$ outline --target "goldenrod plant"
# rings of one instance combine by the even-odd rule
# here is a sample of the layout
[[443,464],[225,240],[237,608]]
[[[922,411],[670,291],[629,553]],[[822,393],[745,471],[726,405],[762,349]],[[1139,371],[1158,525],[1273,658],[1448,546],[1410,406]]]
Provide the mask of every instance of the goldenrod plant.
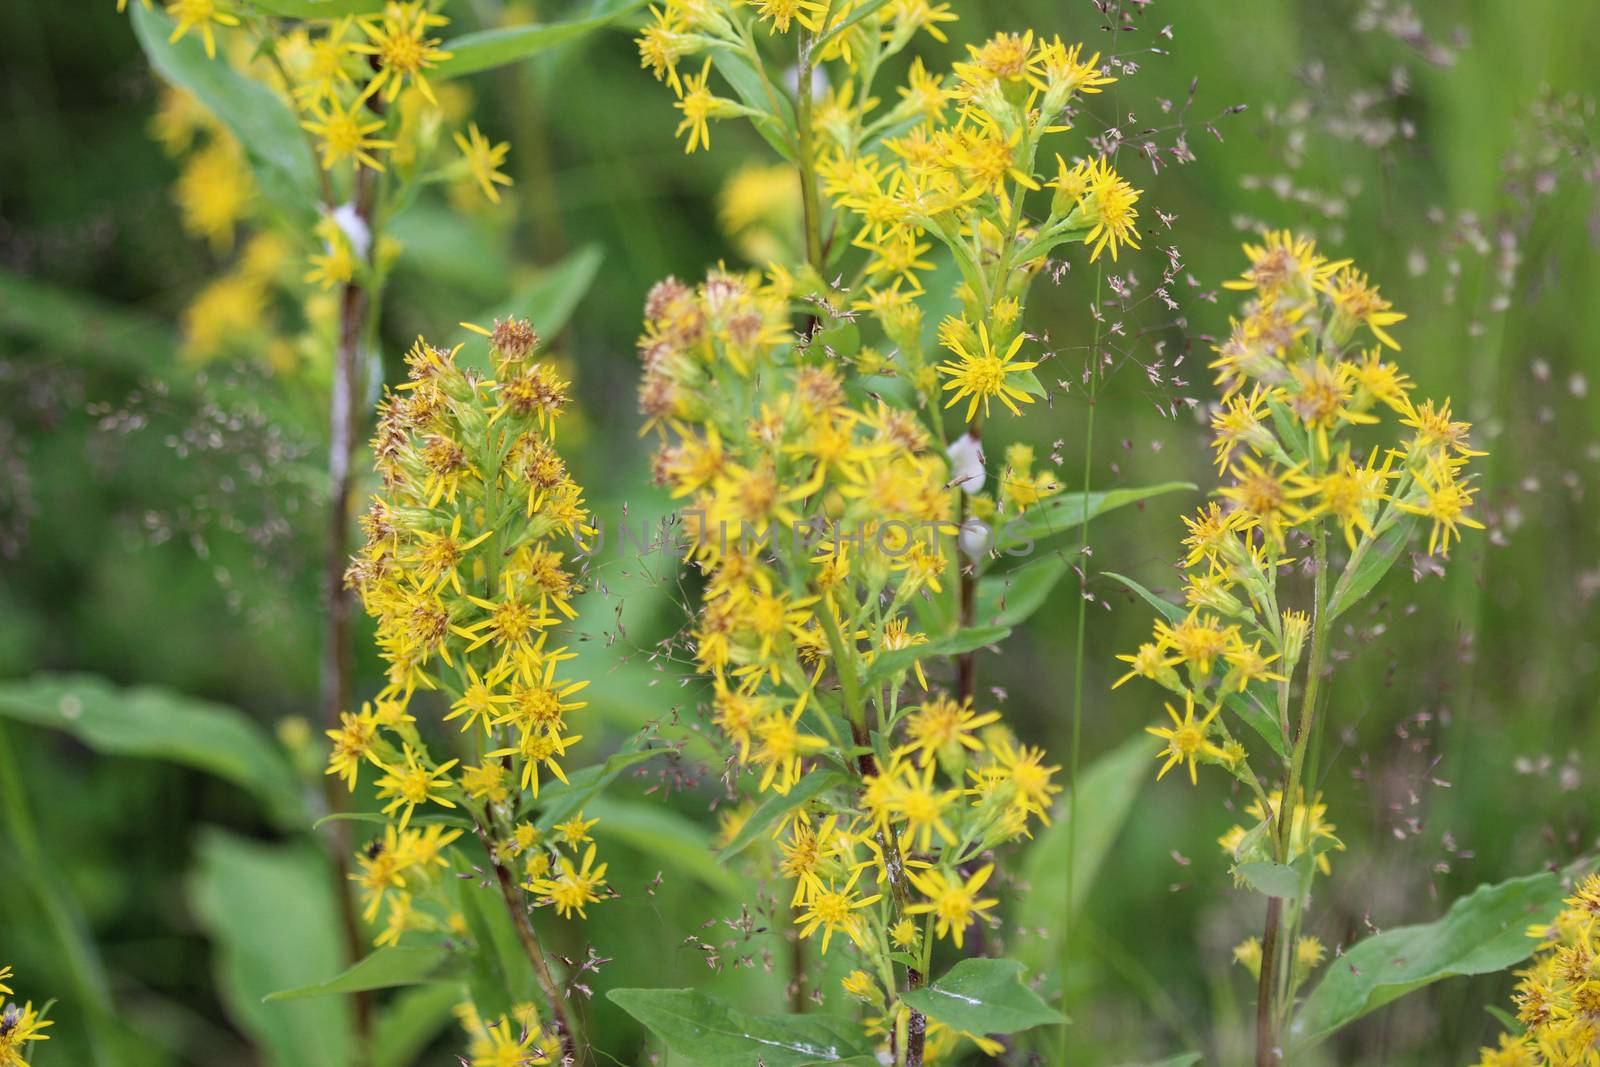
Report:
[[1159,778],[1176,769],[1196,783],[1200,765],[1215,766],[1248,789],[1250,824],[1233,827],[1220,841],[1239,881],[1266,896],[1264,931],[1235,949],[1235,957],[1258,982],[1257,1063],[1284,1063],[1286,1030],[1302,987],[1315,973],[1326,952],[1319,939],[1301,934],[1316,877],[1331,875],[1330,854],[1343,848],[1320,795],[1322,738],[1341,704],[1328,698],[1329,650],[1337,621],[1364,599],[1410,546],[1443,558],[1464,529],[1483,528],[1473,509],[1470,425],[1453,417],[1449,401],[1418,400],[1413,383],[1397,361],[1400,346],[1389,331],[1405,318],[1349,260],[1329,260],[1308,237],[1275,230],[1245,248],[1248,267],[1226,287],[1249,294],[1212,364],[1224,396],[1212,419],[1216,465],[1226,476],[1214,499],[1185,521],[1183,606],[1172,605],[1135,586],[1160,611],[1150,641],[1121,658],[1129,668],[1116,685],[1141,677],[1168,690],[1164,720],[1147,731],[1161,740]]
[[[569,749],[583,738],[570,716],[583,710],[585,681],[566,675],[571,652],[552,638],[574,617],[574,555],[590,527],[581,492],[555,448],[556,424],[568,400],[567,383],[535,356],[540,340],[527,320],[506,319],[487,329],[493,379],[458,365],[461,346],[442,350],[419,338],[407,356],[408,380],[384,398],[371,448],[382,488],[360,520],[366,542],[347,572],[375,626],[389,681],[368,706],[340,717],[327,770],[354,789],[363,769],[372,777],[387,825],[356,856],[365,921],[378,924],[377,946],[471,936],[479,954],[496,953],[474,895],[490,892],[511,921],[544,1000],[544,1009],[516,998],[510,1013],[496,1009],[509,991],[475,984],[461,1018],[473,1040],[473,1063],[541,1063],[579,1056],[580,1038],[563,988],[528,911],[547,906],[564,918],[588,918],[587,908],[611,895],[591,832],[597,823],[579,810],[535,820],[542,782],[568,783]],[[436,757],[410,708],[419,690],[439,692],[439,722],[458,728],[464,758]],[[455,844],[465,834],[477,840],[474,854]],[[479,851],[486,858],[487,878],[473,858]]]
[[[1003,850],[1051,819],[1060,767],[1014,735],[976,689],[976,652],[1002,640],[1025,611],[1009,612],[997,563],[1026,556],[1039,541],[1113,507],[1174,486],[1128,491],[1115,500],[1071,492],[1019,441],[992,472],[979,431],[986,420],[1019,415],[1046,392],[1034,372],[1043,353],[1022,322],[1031,284],[1062,245],[1086,245],[1088,261],[1138,247],[1138,192],[1100,156],[1065,157],[1076,104],[1115,80],[1097,53],[1028,31],[994,35],[945,71],[932,71],[911,48],[922,35],[944,43],[956,15],[951,5],[910,2],[758,3],[670,0],[655,7],[638,41],[642,65],[674,92],[686,152],[710,147],[712,120],[749,118],[787,165],[740,171],[728,188],[723,212],[745,250],[779,252],[760,272],[715,268],[697,285],[667,278],[652,289],[645,308],[641,410],[660,439],[655,475],[677,501],[688,557],[707,578],[691,637],[697,669],[711,684],[710,713],[736,769],[735,792],[753,789],[760,807],[738,809],[723,828],[730,856],[767,837],[776,839],[794,960],[791,988],[798,1011],[807,1008],[807,948],[853,955],[840,991],[858,1006],[864,1032],[844,1044],[903,1066],[947,1061],[963,1048],[998,1054],[1001,1035],[1060,1020],[989,942],[1004,885]],[[677,1048],[649,990],[622,990],[613,996]],[[996,1004],[940,995],[969,985]],[[798,248],[784,245],[785,220],[800,220]]]

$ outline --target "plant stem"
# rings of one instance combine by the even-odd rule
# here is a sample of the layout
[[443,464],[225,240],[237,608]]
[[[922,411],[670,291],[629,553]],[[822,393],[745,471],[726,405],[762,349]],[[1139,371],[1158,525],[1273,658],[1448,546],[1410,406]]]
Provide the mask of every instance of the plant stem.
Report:
[[[875,758],[870,750],[871,740],[853,654],[855,648],[847,646],[839,625],[831,598],[825,596],[819,613],[843,692],[854,744],[865,750],[853,764],[861,779],[880,773]],[[876,833],[890,887],[896,918],[903,918],[910,899],[908,880],[896,830],[891,826],[879,828]],[[926,1021],[921,1012],[909,1008],[905,1058],[896,1062],[908,1067],[922,1067],[925,1043]],[[921,988],[924,982],[923,972],[918,968],[906,966],[907,991]]]
[[812,33],[802,30],[799,41],[796,105],[797,137],[799,152],[798,166],[800,174],[807,262],[820,273],[824,265],[821,235],[821,211],[815,163],[812,123],[813,109],[813,50],[815,41]]
[[501,859],[499,845],[479,825],[478,832],[488,851],[502,898],[524,949],[534,969],[536,977],[548,1003],[565,1062],[578,1063],[578,1040],[566,1009],[565,998],[556,982],[526,908],[517,895],[517,886]]
[[[1096,397],[1098,383],[1100,326],[1099,307],[1104,268],[1097,268],[1095,297],[1094,338],[1090,353],[1091,362],[1088,383],[1088,409],[1086,414],[1082,474],[1083,507],[1079,546],[1079,597],[1077,605],[1074,662],[1074,687],[1069,748],[1067,806],[1067,845],[1062,942],[1060,962],[1062,1003],[1067,1001],[1074,916],[1074,898],[1078,811],[1077,804],[1086,648],[1087,571],[1089,554],[1089,494],[1091,489]],[[1066,1063],[1069,1023],[1062,1023],[1059,1034],[1059,1059]]]
[[[1316,724],[1315,712],[1325,666],[1329,621],[1326,617],[1327,583],[1327,550],[1325,529],[1319,523],[1314,536],[1314,563],[1312,617],[1312,642],[1306,682],[1287,784],[1276,809],[1277,851],[1282,862],[1288,862],[1296,808],[1310,739]],[[1282,899],[1269,897],[1262,946],[1262,968],[1257,1010],[1257,1067],[1270,1067],[1283,1061],[1277,1057],[1275,1035],[1280,1022],[1273,982],[1282,912]],[[1289,998],[1285,995],[1282,1014],[1286,1016]]]
[[[322,654],[322,709],[326,728],[335,729],[352,699],[351,598],[343,580],[349,554],[349,515],[354,483],[352,466],[358,433],[361,348],[371,305],[367,288],[354,277],[341,292],[339,339],[334,361],[329,410],[329,494],[323,579],[326,617]],[[349,835],[346,823],[335,823],[332,835],[337,899],[348,959],[353,963],[363,955],[364,945],[349,885]],[[376,187],[376,172],[361,166],[356,171],[355,211],[363,224],[370,226]],[[364,992],[355,996],[356,1025],[360,1048],[366,1050],[371,1032],[371,997]],[[330,812],[342,811],[345,799],[336,779],[326,779],[324,794]]]
[[1275,1067],[1278,1063],[1273,988],[1279,929],[1281,922],[1282,899],[1269,896],[1261,948],[1262,956],[1259,980],[1256,1022],[1256,1067]]

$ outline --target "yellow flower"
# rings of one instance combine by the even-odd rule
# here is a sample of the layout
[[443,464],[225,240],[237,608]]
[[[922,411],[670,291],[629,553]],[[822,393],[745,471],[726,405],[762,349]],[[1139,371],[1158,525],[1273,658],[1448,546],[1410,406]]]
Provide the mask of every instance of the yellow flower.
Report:
[[540,904],[553,905],[562,917],[569,917],[575,912],[582,918],[587,918],[585,906],[602,900],[599,891],[606,889],[604,878],[608,864],[602,863],[597,867],[593,866],[596,848],[592,843],[584,854],[580,865],[575,866],[570,858],[562,856],[560,860],[561,872],[554,878],[536,879],[525,887],[540,897]]
[[499,203],[501,198],[496,185],[513,185],[511,178],[499,170],[506,158],[510,146],[507,141],[492,145],[480,132],[476,123],[471,123],[466,138],[459,132],[454,133],[454,140],[465,158],[469,172],[491,202]]
[[994,865],[989,863],[963,882],[959,874],[951,876],[937,869],[923,873],[913,870],[907,872],[911,882],[927,900],[909,905],[905,910],[909,914],[930,914],[934,916],[937,937],[950,937],[958,949],[963,946],[964,932],[971,922],[998,903],[997,899],[979,898],[978,894],[993,873]]
[[383,808],[384,813],[390,815],[403,809],[399,824],[401,829],[405,828],[415,808],[420,805],[431,802],[447,808],[455,808],[454,803],[435,791],[453,786],[447,772],[460,761],[452,759],[431,769],[421,762],[411,746],[407,743],[403,748],[403,765],[378,765],[387,773],[375,782],[380,799],[389,799],[390,803]]
[[529,1067],[553,1062],[536,1044],[537,1028],[521,1026],[514,1032],[511,1021],[503,1016],[499,1022],[487,1028],[484,1034],[472,1042],[469,1049],[471,1067]]
[[944,407],[953,407],[964,398],[970,398],[964,418],[970,424],[981,404],[985,418],[989,416],[989,401],[997,398],[1014,414],[1021,415],[1016,402],[1031,403],[1034,398],[1025,390],[1009,383],[1009,377],[1030,371],[1038,364],[1034,361],[1014,362],[1026,336],[1020,333],[1011,341],[1003,356],[998,354],[990,339],[986,324],[978,325],[978,345],[970,348],[959,341],[952,341],[945,345],[958,359],[940,364],[939,372],[951,379],[943,387],[954,393]]
[[302,127],[321,138],[320,155],[322,168],[329,170],[344,158],[352,158],[361,164],[379,171],[385,169],[371,151],[394,148],[394,142],[369,136],[384,127],[384,120],[375,118],[369,122],[363,122],[358,114],[366,106],[360,101],[355,101],[347,108],[342,107],[335,101],[329,101],[325,106],[319,105],[311,109],[315,120],[303,122]]
[[1426,471],[1417,473],[1416,483],[1421,492],[1421,499],[1412,498],[1395,502],[1401,510],[1430,519],[1432,523],[1428,550],[1431,555],[1437,552],[1447,556],[1452,538],[1459,540],[1461,526],[1483,530],[1484,524],[1464,514],[1472,506],[1474,490],[1458,477],[1456,463],[1449,460],[1436,458],[1429,463]]
[[862,924],[856,912],[881,900],[880,893],[861,898],[854,890],[854,885],[864,868],[857,867],[842,888],[827,886],[811,894],[806,907],[797,920],[800,936],[807,939],[820,927],[823,931],[822,953],[826,954],[833,934],[842,931],[860,947],[865,947]]
[[254,180],[235,142],[223,134],[215,138],[207,146],[188,157],[174,186],[174,197],[180,209],[183,226],[189,233],[207,238],[215,250],[226,250],[232,246],[236,226],[245,216],[254,195]]
[[427,36],[430,28],[447,24],[448,19],[429,10],[420,0],[388,3],[381,18],[362,19],[360,25],[369,38],[368,43],[352,45],[350,50],[374,57],[378,70],[362,97],[382,91],[384,98],[393,103],[406,83],[413,84],[429,102],[437,106],[437,101],[423,73],[426,69],[452,56],[439,48],[440,39]]
[[675,106],[684,116],[675,131],[675,137],[688,133],[685,152],[692,153],[701,147],[709,148],[709,118],[720,118],[732,113],[735,106],[712,93],[708,86],[711,62],[708,57],[699,75],[689,75],[684,79]]
[[[26,1045],[49,1040],[49,1035],[42,1032],[54,1024],[50,1021],[43,1020],[30,1001],[19,1006],[14,1002],[8,1003],[0,996],[0,1067],[26,1067],[32,1056]],[[8,976],[11,971],[9,967],[0,971],[0,977]],[[0,990],[10,994],[10,989],[0,984]]]
[[1136,208],[1141,192],[1119,176],[1102,157],[1088,163],[1087,189],[1078,203],[1085,219],[1092,224],[1084,239],[1085,244],[1094,243],[1089,260],[1094,261],[1102,251],[1109,249],[1113,260],[1117,260],[1119,244],[1139,249],[1137,225],[1138,213]]
[[1166,759],[1157,776],[1158,782],[1175,764],[1187,762],[1192,784],[1197,784],[1197,759],[1204,755],[1221,761],[1225,755],[1221,748],[1208,740],[1207,731],[1220,710],[1219,703],[1200,722],[1195,720],[1194,694],[1185,692],[1186,711],[1181,718],[1171,704],[1164,705],[1174,725],[1170,728],[1147,727],[1145,731],[1165,741],[1167,746],[1157,757]]
[[1398,351],[1401,347],[1386,331],[1386,327],[1404,320],[1406,315],[1392,311],[1392,304],[1380,296],[1377,287],[1369,285],[1367,275],[1345,265],[1335,274],[1320,281],[1317,287],[1329,296],[1336,314],[1334,323],[1331,328],[1335,337],[1347,337],[1354,325],[1364,323],[1376,338],[1385,345]]
[[216,54],[214,26],[239,26],[239,19],[221,7],[216,0],[170,0],[166,9],[168,14],[178,20],[168,43],[174,43],[196,28],[202,37],[207,56],[214,59]]
[[907,721],[908,743],[895,751],[896,757],[916,751],[919,764],[927,766],[941,751],[964,748],[974,752],[983,751],[983,744],[971,735],[982,727],[1000,719],[1000,714],[994,711],[978,714],[972,710],[970,697],[959,703],[945,695],[940,695],[925,702],[909,715]]
[[581,844],[592,841],[589,831],[599,823],[599,819],[585,821],[581,810],[566,822],[554,824],[554,829],[568,848],[575,849]]
[[758,16],[762,21],[771,21],[771,32],[788,33],[793,22],[797,22],[806,29],[815,32],[821,28],[821,18],[827,7],[816,0],[744,0],[756,8]]
[[352,792],[355,787],[359,768],[364,761],[373,758],[373,746],[377,736],[377,725],[369,706],[364,705],[360,713],[340,712],[341,725],[338,729],[325,731],[333,743],[326,774],[340,776]]

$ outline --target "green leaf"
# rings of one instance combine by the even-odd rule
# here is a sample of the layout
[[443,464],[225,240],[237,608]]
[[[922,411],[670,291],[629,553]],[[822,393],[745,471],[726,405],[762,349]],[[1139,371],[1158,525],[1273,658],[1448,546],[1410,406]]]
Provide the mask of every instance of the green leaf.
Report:
[[601,765],[586,768],[569,775],[567,785],[556,782],[547,783],[542,789],[538,800],[542,810],[536,824],[540,830],[547,830],[574,812],[578,811],[598,796],[627,769],[672,750],[665,748],[647,748],[612,755]]
[[679,871],[734,900],[746,899],[750,887],[743,878],[721,863],[712,862],[712,835],[707,829],[658,802],[647,804],[598,797],[586,810],[589,816],[601,819],[594,832],[597,836],[626,845],[633,853],[654,857],[676,867]]
[[0,683],[0,716],[67,732],[94,750],[109,755],[157,758],[202,770],[240,786],[261,800],[279,826],[302,829],[307,818],[296,776],[276,744],[261,727],[238,710],[155,688],[118,689],[102,678],[90,675],[36,675],[28,680]]
[[1302,885],[1302,873],[1291,865],[1263,861],[1238,864],[1234,872],[1256,891],[1266,896],[1289,900],[1298,899]]
[[[556,264],[542,271],[528,284],[520,288],[502,304],[482,312],[473,320],[476,324],[488,329],[497,318],[527,317],[546,343],[557,336],[569,321],[596,277],[604,257],[603,250],[597,245],[588,245],[572,253]],[[456,337],[457,341],[482,340],[462,330]]]
[[612,989],[607,998],[658,1036],[672,1053],[702,1067],[752,1067],[759,1062],[767,1067],[808,1067],[813,1064],[833,1063],[871,1054],[861,1036],[860,1027],[853,1021],[821,1014],[762,1017],[748,1015],[714,997],[688,989]]
[[1407,545],[1417,521],[1417,516],[1407,515],[1374,540],[1360,545],[1336,585],[1329,601],[1329,619],[1334,619],[1352,607],[1370,592],[1391,568]]
[[451,55],[429,71],[429,78],[444,80],[475,73],[527,59],[547,50],[574,41],[646,5],[647,0],[624,0],[603,13],[586,18],[492,29],[471,33],[446,41],[441,48]]
[[759,114],[751,120],[757,131],[785,160],[793,161],[792,135],[797,125],[789,94],[785,91],[770,92],[760,73],[743,55],[728,48],[715,48],[711,53],[713,66],[728,83],[745,106]]
[[1124,1067],[1191,1067],[1201,1061],[1203,1056],[1199,1053],[1191,1052],[1177,1055],[1157,1062],[1149,1063],[1124,1065]]
[[474,1001],[487,1018],[510,1013],[514,1004],[532,999],[537,987],[537,978],[524,951],[493,874],[489,874],[487,886],[481,878],[462,879],[458,887],[462,912],[476,947],[469,957],[468,983]]
[[[395,821],[392,817],[379,812],[351,812],[332,812],[321,817],[313,824],[312,829],[317,829],[326,824],[338,822],[356,822],[384,826],[390,825]],[[411,825],[443,825],[468,830],[474,829],[474,824],[469,817],[439,812],[426,812],[413,815],[409,821]]]
[[1077,527],[1083,523],[1122,507],[1168,493],[1183,490],[1194,491],[1197,487],[1191,482],[1170,482],[1151,486],[1127,488],[1101,492],[1073,492],[1059,494],[1001,525],[996,534],[996,550],[1025,556],[1034,544]]
[[1233,692],[1224,699],[1224,705],[1263,738],[1278,756],[1288,759],[1289,745],[1278,720],[1261,702],[1256,694],[1248,690],[1244,693]]
[[962,959],[947,973],[928,987],[903,994],[902,999],[907,1005],[957,1030],[978,1034],[1010,1034],[1040,1026],[1066,1023],[1065,1017],[1050,1007],[1022,981],[1026,969],[1016,960],[991,958]]
[[232,134],[247,154],[262,194],[292,221],[308,226],[320,197],[320,186],[311,148],[294,112],[269,87],[236,71],[221,53],[215,59],[207,56],[198,33],[189,33],[176,42],[168,42],[176,23],[162,12],[135,5],[131,13],[136,36],[152,66],[170,83],[192,93]]
[[846,781],[845,776],[837,772],[814,769],[808,773],[785,795],[770,793],[745,822],[733,839],[715,858],[722,865],[755,842],[784,816],[827,790]]
[[308,840],[276,845],[259,844],[213,830],[202,835],[188,896],[216,951],[217,983],[231,1016],[269,1062],[279,1067],[348,1067],[355,1055],[353,1002],[338,997],[267,1004],[264,998],[274,991],[302,985],[342,968],[341,947],[344,942],[334,890],[335,876],[323,856]]
[[1121,829],[1141,788],[1152,778],[1152,759],[1159,745],[1146,734],[1132,738],[1086,767],[1078,782],[1081,819],[1064,799],[1051,825],[1026,852],[1022,877],[1031,888],[1020,904],[1017,920],[1021,928],[1049,930],[1049,937],[1023,939],[1019,945],[1018,958],[1038,972],[1054,964],[1053,956],[1063,925],[1067,885],[1066,872],[1069,835],[1076,826],[1075,866],[1070,907],[1075,914],[1082,909],[1098,872]]
[[1443,917],[1433,922],[1391,929],[1360,941],[1329,964],[1326,974],[1298,1011],[1290,1030],[1296,1048],[1306,1048],[1349,1023],[1410,992],[1447,977],[1498,972],[1526,958],[1537,944],[1524,933],[1528,925],[1550,921],[1559,910],[1565,891],[1557,874],[1547,872],[1480,887],[1454,902]]
[[1132,578],[1113,572],[1106,571],[1102,573],[1126,586],[1151,606],[1170,623],[1182,622],[1188,615],[1187,609],[1162,598]]
[[925,644],[881,653],[876,656],[861,683],[863,687],[869,689],[910,668],[917,660],[952,656],[979,649],[1003,640],[1011,631],[1007,626],[979,626],[957,631],[944,637],[932,639]]
[[271,993],[265,998],[268,1002],[340,995],[386,988],[424,984],[443,976],[457,957],[443,945],[390,945],[378,949],[335,977],[319,983]]
[[1061,555],[1052,553],[1015,570],[981,576],[977,582],[976,618],[987,625],[1014,627],[1024,622],[1042,607],[1055,587],[1068,572],[1068,564]]
[[454,1007],[463,998],[460,983],[436,983],[406,989],[394,998],[379,1014],[374,1023],[371,1044],[371,1067],[413,1067],[426,1049],[451,1021]]
[[250,4],[268,14],[301,19],[323,19],[338,18],[348,15],[363,15],[383,12],[386,0],[249,0]]

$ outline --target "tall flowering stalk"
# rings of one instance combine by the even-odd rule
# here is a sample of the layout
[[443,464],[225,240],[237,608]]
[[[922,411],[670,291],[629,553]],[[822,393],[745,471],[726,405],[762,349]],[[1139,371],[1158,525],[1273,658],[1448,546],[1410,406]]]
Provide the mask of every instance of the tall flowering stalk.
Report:
[[[571,601],[578,589],[570,555],[590,527],[581,492],[554,446],[555,425],[567,401],[567,383],[533,356],[539,340],[527,321],[506,319],[487,332],[495,376],[489,381],[457,362],[460,347],[440,350],[419,339],[407,356],[410,379],[384,398],[372,449],[383,487],[361,520],[366,542],[347,574],[377,626],[377,644],[388,666],[388,683],[370,705],[341,716],[328,769],[353,789],[364,768],[372,779],[389,825],[356,856],[366,921],[382,923],[379,946],[442,935],[482,937],[463,914],[475,906],[465,898],[484,890],[474,855],[483,854],[493,875],[484,881],[503,903],[543,995],[550,1025],[543,1029],[540,1009],[522,1002],[498,1019],[476,998],[463,1015],[474,1042],[473,1063],[546,1063],[581,1048],[565,992],[530,917],[531,906],[551,907],[564,918],[586,918],[588,906],[611,896],[590,834],[596,823],[577,812],[564,822],[535,821],[542,782],[565,781],[570,748],[583,738],[567,717],[584,708],[583,681],[569,677],[563,665],[573,656],[551,638],[576,615]],[[439,723],[459,736],[448,746],[462,757],[438,757],[410,708],[422,690],[438,692]],[[469,832],[482,851],[464,848]]]
[[[998,551],[1026,542],[1017,524],[1077,521],[1082,510],[1024,445],[1013,445],[992,483],[979,426],[1044,396],[1022,314],[1031,284],[1060,245],[1089,244],[1091,258],[1138,245],[1136,191],[1102,158],[1055,159],[1049,174],[1039,174],[1047,140],[1068,130],[1077,99],[1115,80],[1080,46],[1026,32],[997,34],[942,73],[908,53],[921,32],[945,43],[952,5],[922,2],[664,0],[638,40],[642,64],[673,89],[687,152],[710,146],[712,120],[747,117],[794,169],[802,235],[796,259],[769,263],[765,276],[716,270],[695,287],[669,279],[653,289],[644,312],[642,410],[662,438],[656,477],[681,502],[690,555],[708,577],[692,640],[699,669],[713,683],[712,718],[759,793],[796,796],[789,804],[769,802],[798,936],[857,956],[843,989],[866,1006],[866,1030],[896,1064],[918,1065],[949,1055],[966,1038],[994,1054],[993,1039],[925,1016],[922,996],[941,939],[960,955],[984,941],[983,921],[998,903],[995,850],[1045,820],[1058,789],[1044,752],[1019,744],[995,711],[976,705],[975,653],[1007,633],[980,616],[979,579]],[[959,279],[948,300],[923,284],[942,263]],[[925,660],[951,659],[953,693],[930,682]],[[748,194],[784,185],[750,171],[738,190]],[[890,69],[901,72],[892,97],[878,85]],[[744,198],[729,202],[729,215],[748,216]]]
[[1363,599],[1409,546],[1421,543],[1429,554],[1445,555],[1464,527],[1481,527],[1467,512],[1471,505],[1469,424],[1452,419],[1449,402],[1416,401],[1412,383],[1388,355],[1400,348],[1388,330],[1403,318],[1349,261],[1329,261],[1308,239],[1276,231],[1245,250],[1250,267],[1228,287],[1251,294],[1213,364],[1225,395],[1212,421],[1218,469],[1227,475],[1214,500],[1185,522],[1184,607],[1161,605],[1151,641],[1123,658],[1131,668],[1116,684],[1140,676],[1168,689],[1167,720],[1148,730],[1164,742],[1158,778],[1177,768],[1195,782],[1199,764],[1219,766],[1251,792],[1251,825],[1234,827],[1221,841],[1239,879],[1267,896],[1264,934],[1239,946],[1234,955],[1258,977],[1257,1062],[1264,1067],[1284,1061],[1281,1037],[1299,991],[1324,955],[1318,939],[1299,936],[1316,876],[1330,874],[1329,852],[1342,848],[1317,791],[1319,740],[1328,721],[1329,644],[1336,620]]

